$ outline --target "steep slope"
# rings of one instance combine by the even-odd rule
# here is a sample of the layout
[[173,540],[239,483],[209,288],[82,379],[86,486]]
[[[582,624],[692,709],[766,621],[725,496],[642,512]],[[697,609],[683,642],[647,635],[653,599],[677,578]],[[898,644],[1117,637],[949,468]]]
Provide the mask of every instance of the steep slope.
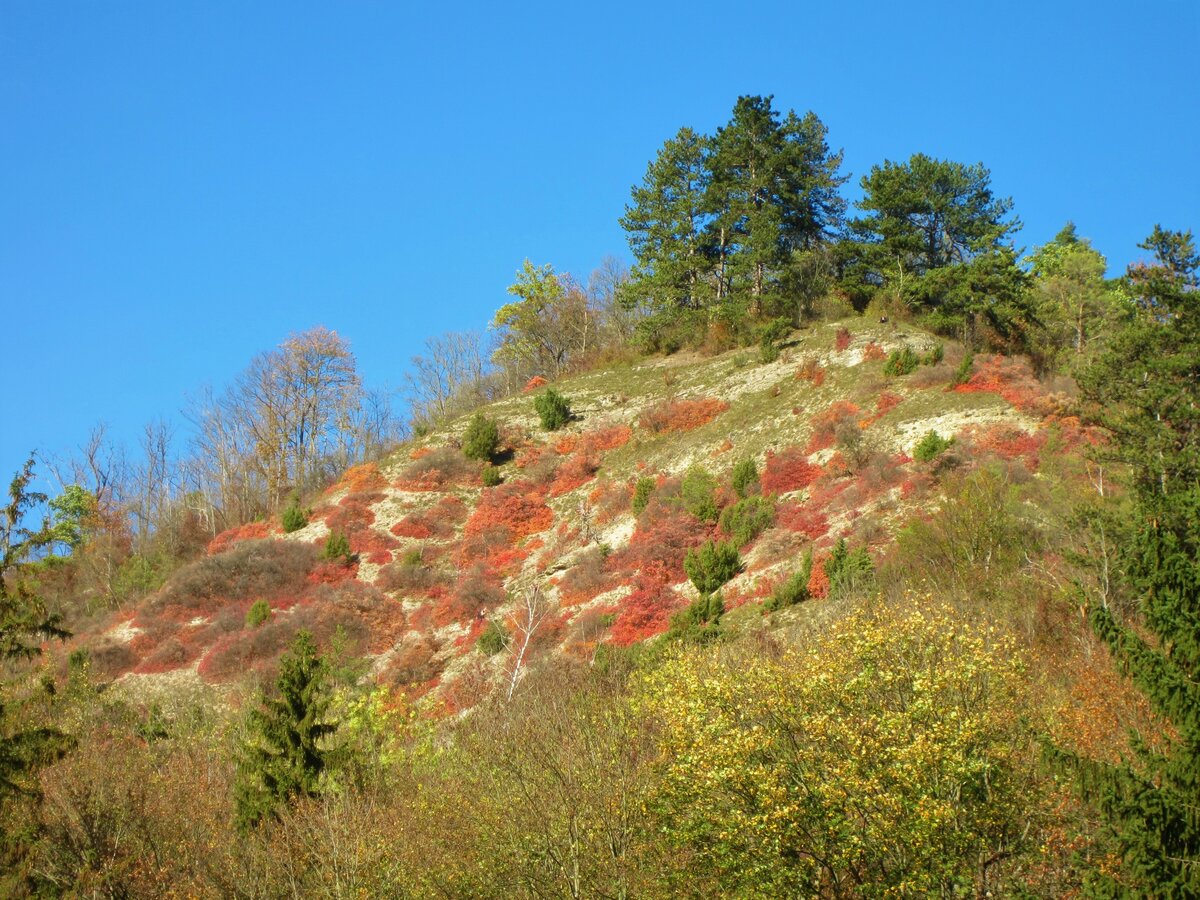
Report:
[[[1068,450],[1087,437],[1057,399],[1044,395],[1021,360],[980,357],[965,384],[953,385],[962,352],[951,348],[942,360],[937,339],[916,329],[853,320],[796,333],[774,362],[761,363],[756,352],[734,351],[710,358],[682,355],[587,373],[554,386],[571,401],[576,420],[555,433],[541,431],[529,394],[516,396],[482,410],[502,426],[501,485],[483,487],[480,464],[466,459],[458,448],[467,419],[413,441],[382,462],[353,468],[316,501],[308,526],[287,535],[275,523],[253,523],[214,539],[207,558],[186,567],[140,609],[87,641],[100,668],[136,687],[166,679],[226,684],[257,668],[269,668],[297,628],[308,628],[327,643],[339,628],[381,679],[439,700],[450,711],[468,705],[485,690],[512,687],[527,667],[549,652],[590,659],[602,643],[627,644],[658,635],[698,594],[683,568],[687,550],[728,535],[713,519],[737,500],[729,479],[736,462],[754,459],[774,523],[741,547],[741,571],[721,589],[730,621],[762,621],[763,601],[812,551],[814,609],[827,590],[822,563],[841,537],[881,558],[904,523],[939,506],[941,473],[993,459],[1034,474],[1047,441]],[[913,448],[930,430],[956,442],[947,453],[926,463],[913,460]],[[909,374],[885,376],[887,357],[907,347],[925,361]],[[330,532],[347,535],[353,560],[320,558]],[[508,644],[488,656],[478,638],[501,625]],[[631,507],[638,480],[654,480],[644,509],[636,516]],[[251,627],[246,612],[260,599],[272,608],[267,622]]]

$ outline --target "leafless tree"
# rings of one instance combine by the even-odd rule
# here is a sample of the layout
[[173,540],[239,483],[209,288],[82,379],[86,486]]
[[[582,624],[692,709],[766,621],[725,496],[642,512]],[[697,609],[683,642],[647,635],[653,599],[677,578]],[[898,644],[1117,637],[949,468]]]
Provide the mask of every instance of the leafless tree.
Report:
[[411,358],[412,369],[406,374],[407,387],[415,422],[436,423],[468,410],[489,399],[488,380],[488,356],[482,336],[476,331],[450,332],[425,340],[425,353]]
[[553,611],[553,607],[544,594],[540,585],[534,585],[527,588],[521,593],[517,608],[513,616],[514,633],[510,642],[509,680],[507,698],[511,700],[522,675],[528,649],[537,630]]

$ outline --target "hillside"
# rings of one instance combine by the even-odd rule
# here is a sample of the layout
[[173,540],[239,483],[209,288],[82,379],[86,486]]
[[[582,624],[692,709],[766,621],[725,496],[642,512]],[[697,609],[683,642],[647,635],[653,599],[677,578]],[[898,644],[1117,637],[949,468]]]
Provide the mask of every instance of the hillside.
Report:
[[[603,644],[622,646],[663,633],[676,613],[698,597],[683,568],[686,552],[708,540],[728,538],[714,514],[738,500],[729,478],[738,461],[753,460],[760,478],[749,492],[767,497],[772,524],[740,546],[741,571],[722,587],[725,627],[782,628],[824,615],[823,565],[839,538],[868,550],[877,567],[888,556],[902,527],[945,504],[944,483],[994,463],[1015,483],[1037,477],[1044,454],[1070,452],[1085,438],[1064,399],[1049,396],[1019,359],[978,356],[963,384],[952,385],[963,354],[953,344],[937,362],[931,355],[943,342],[920,329],[853,319],[794,332],[775,361],[762,363],[757,352],[736,350],[712,357],[683,354],[590,372],[553,385],[570,400],[575,419],[554,433],[541,429],[528,393],[483,408],[501,427],[500,485],[481,486],[482,464],[467,459],[459,449],[467,417],[412,441],[384,460],[355,467],[316,499],[307,526],[286,535],[276,521],[250,524],[218,536],[206,557],[175,574],[161,591],[96,635],[80,634],[74,644],[88,647],[98,671],[135,691],[190,681],[226,685],[255,670],[269,672],[297,629],[308,628],[327,644],[338,627],[369,660],[374,677],[452,711],[470,705],[489,690],[509,689],[515,668],[533,666],[550,653],[589,661]],[[768,617],[763,602],[797,569],[807,551],[813,554],[812,602]],[[913,460],[914,447],[931,431],[955,443],[933,461]],[[888,355],[907,348],[926,360],[907,375],[884,375]],[[348,536],[353,561],[320,559],[331,530]],[[508,648],[489,656],[477,646],[492,620],[505,628]],[[635,485],[648,477],[656,486],[641,516],[630,510]],[[700,518],[681,484],[691,472],[687,493],[710,493],[715,506]],[[246,614],[261,599],[272,607],[267,622],[251,627]]]

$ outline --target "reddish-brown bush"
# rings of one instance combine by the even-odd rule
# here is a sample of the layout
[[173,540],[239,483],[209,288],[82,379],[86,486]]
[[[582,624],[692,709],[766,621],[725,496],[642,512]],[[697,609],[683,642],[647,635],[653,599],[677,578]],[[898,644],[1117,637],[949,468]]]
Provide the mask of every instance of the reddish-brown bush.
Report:
[[522,390],[523,393],[531,393],[545,387],[548,383],[547,379],[539,375],[535,375],[527,381]]
[[592,548],[580,556],[575,563],[558,581],[559,595],[563,606],[574,606],[586,603],[613,586],[613,580],[606,570],[603,557],[598,548]]
[[850,401],[836,401],[823,411],[817,414],[810,420],[813,432],[805,452],[812,453],[833,446],[836,440],[839,427],[846,423],[857,423],[861,413],[860,408]]
[[566,462],[558,468],[556,476],[549,489],[550,496],[557,497],[576,489],[590,481],[598,470],[600,465],[599,456],[581,451],[568,458]]
[[327,490],[326,494],[332,494],[344,491],[351,493],[358,493],[379,490],[387,486],[386,480],[381,474],[376,463],[368,462],[350,468],[342,475],[341,479]]
[[853,339],[853,335],[848,329],[843,326],[838,328],[835,337],[835,349],[840,352],[847,350],[850,346]]
[[433,611],[433,623],[440,628],[453,623],[468,623],[488,610],[493,609],[505,601],[506,595],[498,577],[483,564],[476,564],[461,576],[450,593],[439,601]]
[[812,509],[807,505],[792,502],[781,504],[778,509],[776,516],[777,523],[782,527],[796,533],[801,534],[811,540],[819,539],[828,533],[830,527],[827,517],[818,510]]
[[351,537],[374,524],[375,516],[372,507],[384,499],[383,493],[372,491],[368,492],[346,494],[336,505],[319,510],[315,515],[326,523],[329,530]]
[[880,361],[885,359],[886,355],[885,351],[882,346],[873,341],[866,343],[863,349],[864,361]]
[[718,399],[707,398],[664,400],[659,401],[641,413],[639,421],[641,427],[656,434],[691,431],[709,423],[718,415],[730,408],[727,402]]
[[761,490],[765,494],[782,494],[806,488],[821,475],[821,468],[808,462],[807,453],[797,446],[788,448],[777,454],[768,452],[764,469],[760,477]]
[[1054,405],[1045,394],[1026,361],[1020,358],[994,355],[977,360],[975,372],[966,383],[957,386],[954,390],[961,393],[984,392],[997,394],[1019,410],[1042,415],[1054,412]]
[[825,371],[816,358],[811,356],[805,358],[799,367],[796,374],[796,379],[809,382],[815,387],[819,387],[824,384],[825,376]]
[[316,549],[311,545],[295,541],[269,540],[255,540],[238,543],[221,555],[203,558],[179,569],[137,616],[138,625],[159,621],[186,622],[198,616],[211,616],[226,602],[244,599],[280,599],[289,594],[302,595],[306,588],[306,577],[316,561]]
[[544,530],[550,526],[553,520],[553,512],[545,503],[541,491],[527,484],[518,482],[499,485],[483,492],[474,512],[467,521],[464,529],[466,536],[477,535],[498,525],[507,529],[515,540]]
[[244,524],[227,530],[219,534],[208,543],[206,551],[209,556],[213,556],[225,551],[235,544],[247,540],[256,540],[269,537],[274,529],[270,522],[258,521]]
[[398,487],[411,491],[430,491],[439,490],[449,485],[476,479],[480,466],[467,459],[460,450],[449,447],[440,447],[417,459],[405,469],[397,483]]

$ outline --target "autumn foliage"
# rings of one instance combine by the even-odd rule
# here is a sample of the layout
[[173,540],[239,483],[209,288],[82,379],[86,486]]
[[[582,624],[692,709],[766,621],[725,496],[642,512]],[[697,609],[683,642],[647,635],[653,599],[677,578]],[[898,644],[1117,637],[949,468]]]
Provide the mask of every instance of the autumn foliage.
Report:
[[659,401],[644,411],[638,420],[642,428],[656,434],[690,431],[708,424],[718,415],[730,408],[727,402],[714,398],[698,398],[694,399],[679,399]]
[[821,475],[821,468],[808,462],[808,454],[798,447],[794,446],[776,454],[768,453],[765,466],[760,478],[761,489],[764,493],[775,494],[783,494],[806,488]]

